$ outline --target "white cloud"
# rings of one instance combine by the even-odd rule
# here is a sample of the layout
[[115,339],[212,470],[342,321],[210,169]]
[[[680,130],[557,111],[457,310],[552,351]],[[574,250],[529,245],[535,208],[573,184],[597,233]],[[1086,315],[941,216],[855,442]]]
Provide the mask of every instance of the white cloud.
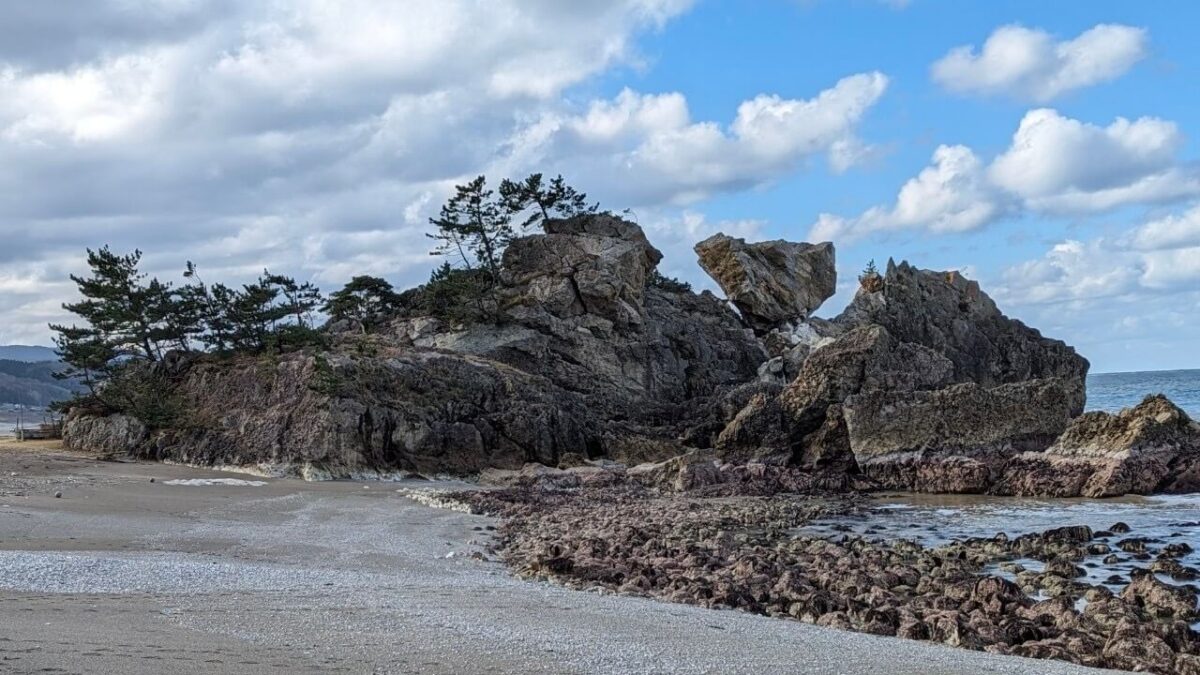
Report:
[[1175,123],[1145,116],[1133,122],[1121,117],[1104,128],[1062,116],[1052,109],[1035,109],[1026,113],[1013,137],[1010,148],[994,160],[988,172],[996,185],[1024,199],[1034,210],[1075,212],[1106,209],[1127,202],[1149,202],[1173,199],[1197,192],[1200,188],[1197,177],[1184,174],[1174,166],[1177,152],[1184,141]]
[[854,239],[871,233],[914,228],[923,228],[936,233],[969,231],[984,226],[1002,214],[1006,209],[1003,197],[987,183],[983,165],[975,153],[965,146],[943,146],[935,150],[932,165],[905,183],[892,207],[875,207],[855,218],[849,219],[829,214],[821,214],[808,237],[814,241]]
[[[989,291],[1005,309],[1047,332],[1074,344],[1098,366],[1097,371],[1196,366],[1178,346],[1200,342],[1200,324],[1194,320],[1200,310],[1200,240],[1186,223],[1195,218],[1196,208],[1182,214],[1148,222],[1120,235],[1083,240],[1072,239],[1056,243],[1041,257],[1007,268]],[[1139,250],[1138,241],[1148,245]]]
[[1088,241],[1068,240],[1056,244],[1040,258],[1015,265],[1004,272],[1000,296],[1019,304],[1059,303],[1068,301],[1082,303],[1102,303],[1113,297],[1138,297],[1151,292],[1173,292],[1200,289],[1200,205],[1183,213],[1145,222],[1119,237],[1099,237]]
[[1026,212],[1059,215],[1086,215],[1127,205],[1166,203],[1200,194],[1200,177],[1195,168],[1181,164],[1177,156],[1184,143],[1175,123],[1147,116],[1134,121],[1119,118],[1105,128],[1063,116],[1051,109],[1037,109],[1026,112],[1008,148],[985,166],[972,150],[964,146],[941,146],[934,152],[933,163],[901,187],[894,207],[875,206],[853,219],[821,213],[811,233],[812,238],[849,240],[880,232],[903,230],[921,230],[935,233],[964,232],[981,228],[1001,217]]
[[521,154],[557,159],[564,171],[579,175],[586,184],[611,184],[610,193],[631,204],[690,203],[718,192],[762,184],[796,168],[805,159],[825,152],[833,169],[843,171],[870,152],[854,132],[860,121],[885,91],[889,80],[879,72],[848,76],[809,100],[789,99],[764,94],[742,103],[727,130],[714,122],[693,120],[683,94],[640,94],[626,88],[613,100],[593,101],[585,112],[574,115],[553,114],[538,122],[537,133],[524,136]]
[[693,0],[533,1],[414,0],[398,4],[365,0],[240,3],[229,0],[156,0],[153,6],[118,0],[98,0],[68,17],[22,2],[0,25],[0,238],[0,274],[13,289],[0,300],[8,334],[44,342],[46,321],[70,292],[56,280],[78,271],[83,247],[143,248],[148,272],[175,279],[184,260],[194,259],[208,278],[242,281],[266,267],[334,286],[356,273],[384,274],[399,286],[421,281],[428,273],[427,218],[455,183],[483,172],[495,179],[535,170],[560,173],[609,207],[639,206],[679,232],[654,234],[669,248],[712,227],[739,224],[698,224],[672,207],[714,194],[769,183],[819,156],[841,171],[871,153],[855,129],[886,88],[887,79],[877,72],[851,76],[805,100],[765,94],[746,101],[721,121],[694,120],[683,93],[624,92],[610,100],[581,102],[573,88],[617,67],[642,68],[637,39],[688,10]]
[[1134,231],[1131,238],[1133,247],[1147,251],[1193,247],[1200,247],[1200,204],[1182,214],[1171,215],[1145,223]]
[[972,46],[959,46],[931,66],[934,80],[951,91],[978,94],[1001,94],[1044,103],[1070,91],[1116,79],[1147,55],[1147,34],[1144,29],[1116,24],[1099,24],[1071,40],[1059,41],[1045,31],[1014,25],[1003,26],[995,30],[978,53]]

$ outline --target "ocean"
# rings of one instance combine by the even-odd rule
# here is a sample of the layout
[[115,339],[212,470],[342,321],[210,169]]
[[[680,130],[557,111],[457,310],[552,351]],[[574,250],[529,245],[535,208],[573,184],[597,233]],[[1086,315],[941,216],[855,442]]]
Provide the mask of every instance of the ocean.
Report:
[[1087,378],[1087,410],[1115,411],[1138,404],[1146,395],[1160,393],[1164,394],[1194,419],[1200,419],[1200,370],[1173,370],[1093,374]]
[[[1120,520],[1132,528],[1131,536],[1146,537],[1157,546],[1165,542],[1185,542],[1197,551],[1184,556],[1180,562],[1191,567],[1200,566],[1200,494],[1104,499],[1052,499],[997,497],[973,495],[891,495],[880,496],[870,512],[815,522],[798,530],[798,534],[837,538],[849,533],[882,540],[901,538],[914,539],[929,547],[970,537],[988,537],[1003,531],[1011,537],[1066,525],[1085,524],[1096,530],[1104,530]],[[1200,369],[1099,374],[1088,376],[1088,410],[1115,411],[1138,404],[1148,394],[1163,393],[1195,419],[1200,419]],[[1088,583],[1105,585],[1118,592],[1134,569],[1147,567],[1145,563],[1123,555],[1117,563],[1104,563],[1104,555],[1089,555],[1082,563]],[[1041,561],[1021,560],[1027,569],[1040,569]],[[1161,573],[1157,578],[1167,583],[1181,583]],[[997,568],[985,572],[1012,577]]]

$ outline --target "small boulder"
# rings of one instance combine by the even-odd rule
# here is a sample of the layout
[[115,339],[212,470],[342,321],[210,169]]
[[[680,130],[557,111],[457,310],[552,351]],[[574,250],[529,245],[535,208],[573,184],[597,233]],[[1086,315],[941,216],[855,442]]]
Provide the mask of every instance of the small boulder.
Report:
[[1120,597],[1130,604],[1140,607],[1153,616],[1165,619],[1188,619],[1197,616],[1197,592],[1191,588],[1167,584],[1160,581],[1152,574],[1144,571],[1136,571],[1133,576],[1133,581],[1121,592]]

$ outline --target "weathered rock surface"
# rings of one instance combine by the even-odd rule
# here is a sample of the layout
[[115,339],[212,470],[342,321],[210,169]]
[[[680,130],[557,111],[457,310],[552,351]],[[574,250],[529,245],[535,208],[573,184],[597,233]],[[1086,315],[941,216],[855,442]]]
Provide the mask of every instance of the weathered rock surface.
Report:
[[[730,608],[842,629],[945,643],[957,647],[1030,657],[1062,659],[1090,666],[1163,673],[1189,672],[1200,652],[1200,637],[1187,624],[1195,617],[1196,591],[1185,587],[1172,587],[1140,572],[1120,593],[1080,580],[1076,562],[1097,534],[1085,526],[1070,526],[1009,538],[1003,534],[927,548],[903,538],[887,542],[850,535],[821,538],[796,533],[796,527],[816,517],[853,508],[846,498],[782,495],[764,498],[706,499],[708,486],[685,488],[685,498],[664,498],[635,484],[619,484],[600,490],[523,488],[453,495],[478,511],[503,516],[496,551],[519,575],[554,580],[573,588],[611,591],[715,608]],[[1042,572],[1027,571],[1012,562],[1025,557],[1046,561]],[[996,565],[1016,572],[1016,582],[986,573]],[[1088,600],[1081,612],[1076,600]]]
[[1001,494],[1104,497],[1126,494],[1178,493],[1200,491],[1200,426],[1164,396],[1148,396],[1140,405],[1116,413],[1092,412],[1078,417],[1045,453],[1028,453],[1012,460],[993,491]]
[[[647,285],[660,255],[636,225],[605,214],[546,221],[546,233],[519,238],[503,255],[503,280],[492,318],[461,326],[429,316],[398,319],[387,335],[334,335],[335,347],[322,353],[297,353],[274,359],[184,360],[167,373],[185,410],[180,424],[152,432],[134,444],[143,456],[206,464],[260,464],[311,468],[313,474],[338,476],[376,469],[467,474],[489,467],[518,469],[529,461],[555,466],[563,456],[609,457],[632,463],[665,460],[696,446],[709,447],[722,422],[716,401],[730,388],[753,379],[766,356],[760,343],[731,309],[710,293],[679,292]],[[91,442],[75,433],[82,447]]]
[[988,389],[973,383],[958,384],[934,391],[872,390],[850,397],[844,408],[850,445],[859,467],[871,478],[888,488],[933,492],[986,493],[1009,458],[1024,452],[1040,451],[1052,444],[1075,409],[1074,384],[1054,378],[1006,384]]
[[813,244],[788,242],[781,240],[751,243],[722,234],[717,234],[695,245],[701,267],[715,280],[749,324],[764,332],[787,322],[806,318],[836,291],[835,251],[832,243]]
[[71,449],[83,450],[105,454],[128,454],[135,450],[147,437],[147,429],[138,419],[125,415],[113,415],[102,417],[86,414],[74,413],[67,416],[63,425],[63,437],[65,446]]
[[[733,417],[718,437],[715,448],[726,458],[785,456],[792,463],[803,464],[806,456],[842,457],[838,464],[861,471],[884,487],[926,491],[987,492],[1013,456],[1046,450],[1083,409],[1087,363],[1070,348],[1004,316],[976,284],[954,273],[932,272],[890,262],[877,284],[861,288],[850,307],[832,322],[811,327],[802,354],[776,357],[765,364],[758,377],[770,383],[794,368],[795,376],[774,400],[761,393]],[[768,335],[768,344],[786,333],[777,329]],[[819,427],[845,432],[815,434]],[[840,452],[831,452],[830,444],[843,446]]]
[[899,264],[889,261],[881,290],[873,293],[861,290],[837,321],[852,325],[875,324],[884,326],[897,340],[923,345],[940,353],[954,363],[954,382],[973,382],[985,388],[1033,379],[1062,378],[1079,384],[1076,415],[1083,411],[1084,383],[1089,363],[1063,342],[1043,337],[1038,331],[1004,315],[977,284],[952,271],[940,272],[918,269],[904,262]]
[[[396,319],[384,334],[331,333],[333,348],[274,357],[221,359],[176,353],[155,366],[155,375],[169,381],[181,412],[168,429],[149,429],[132,418],[72,415],[63,434],[70,446],[204,464],[257,464],[321,476],[361,475],[374,471],[471,474],[490,468],[517,471],[531,462],[575,472],[567,480],[610,481],[612,474],[590,463],[602,457],[630,467],[630,475],[653,487],[726,489],[759,480],[765,493],[792,486],[861,485],[924,491],[1070,496],[1200,490],[1200,427],[1161,396],[1117,415],[1082,412],[1088,362],[1066,345],[1003,315],[978,285],[953,272],[933,272],[894,262],[860,288],[851,305],[832,321],[806,316],[835,290],[832,244],[749,243],[720,234],[696,245],[702,263],[741,311],[741,317],[709,291],[698,294],[653,282],[661,254],[632,222],[604,214],[545,221],[545,233],[518,238],[503,252],[502,283],[473,322],[418,315]],[[540,473],[524,482],[550,480]]]

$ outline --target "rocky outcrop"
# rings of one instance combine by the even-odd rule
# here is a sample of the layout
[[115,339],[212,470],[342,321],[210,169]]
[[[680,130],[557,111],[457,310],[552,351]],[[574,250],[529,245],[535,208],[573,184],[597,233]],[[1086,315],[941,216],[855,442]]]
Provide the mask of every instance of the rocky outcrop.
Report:
[[107,454],[123,455],[133,452],[147,437],[148,432],[144,424],[132,417],[120,414],[104,416],[72,412],[64,421],[62,434],[64,446],[70,449]]
[[940,353],[954,363],[954,382],[973,382],[985,388],[1033,379],[1060,378],[1079,384],[1074,416],[1083,411],[1084,383],[1089,363],[1063,342],[1043,337],[1038,331],[1004,315],[976,283],[953,271],[938,272],[918,269],[904,262],[897,264],[889,260],[880,291],[859,291],[848,308],[835,320],[839,323],[853,325],[875,324],[883,326],[898,340],[926,346]]
[[[877,283],[861,288],[849,308],[833,321],[794,325],[791,331],[805,336],[796,347],[772,350],[782,355],[766,362],[758,375],[764,383],[791,378],[773,399],[763,392],[747,402],[718,436],[715,447],[724,458],[781,458],[795,465],[811,464],[814,457],[864,473],[885,488],[944,492],[987,492],[1013,457],[1046,450],[1083,409],[1087,363],[1070,348],[1004,316],[977,284],[951,272],[930,272],[891,262]],[[777,328],[767,335],[767,345],[787,334]]]
[[[1188,626],[1196,617],[1196,590],[1161,582],[1142,569],[1103,585],[1092,585],[1078,565],[1111,535],[1078,525],[1020,535],[971,538],[928,549],[907,536],[884,537],[834,530],[835,536],[822,536],[814,519],[852,510],[849,498],[704,499],[713,485],[686,488],[686,500],[660,499],[657,493],[624,484],[599,490],[491,490],[453,495],[477,511],[503,516],[494,550],[518,575],[594,591],[598,589],[714,608],[725,608],[874,634],[939,642],[952,646],[1028,657],[1061,659],[1089,666],[1161,673],[1191,673],[1200,658],[1200,637]],[[756,481],[772,480],[771,467],[747,463],[757,471]],[[1045,562],[1040,571],[1024,568],[1014,561],[1030,558]],[[664,471],[660,483],[683,473]],[[994,575],[997,567],[1013,578]],[[707,468],[691,474],[712,476]],[[806,491],[793,483],[791,491]]]
[[588,316],[620,326],[641,324],[644,314],[643,302],[647,278],[663,255],[648,242],[638,226],[608,215],[599,215],[547,221],[546,234],[519,238],[506,248],[503,257],[503,271],[506,284],[502,301],[508,314],[518,319],[543,314],[560,319]]
[[697,244],[695,248],[701,266],[718,284],[750,325],[764,332],[786,323],[806,318],[837,290],[834,246],[828,242],[819,244],[795,243],[779,240],[747,244],[745,240],[717,234]]
[[1016,458],[1007,466],[993,491],[1001,494],[1106,497],[1127,494],[1179,493],[1200,491],[1200,426],[1164,396],[1148,396],[1140,405],[1115,413],[1093,412],[1077,417],[1047,451],[1039,453],[1028,453]]
[[1073,386],[1058,378],[1004,384],[988,389],[971,382],[932,391],[891,391],[875,389],[850,397],[844,408],[850,446],[860,469],[885,488],[933,492],[986,493],[1009,459],[1026,451],[1040,451],[1053,443],[1075,407]]
[[712,294],[664,289],[647,283],[661,257],[636,224],[604,214],[546,221],[545,233],[519,238],[504,251],[501,285],[489,300],[485,318],[463,324],[426,315],[397,319],[384,335],[332,334],[332,349],[270,358],[184,359],[164,372],[185,409],[179,424],[147,434],[135,451],[143,456],[204,464],[258,464],[333,476],[383,470],[470,474],[491,467],[516,470],[528,462],[555,465],[567,454],[589,459],[608,457],[632,464],[669,459],[696,447],[709,447],[723,422],[718,402],[727,390],[753,379],[766,356],[761,344],[733,311]]
[[330,332],[331,348],[272,357],[220,359],[172,353],[152,373],[169,382],[180,413],[168,428],[149,430],[132,418],[72,416],[64,432],[71,446],[203,464],[256,464],[332,477],[378,471],[469,474],[492,468],[515,471],[530,463],[581,470],[593,480],[613,479],[589,463],[602,458],[631,467],[629,476],[650,487],[727,486],[756,480],[770,486],[863,484],[906,490],[1064,496],[1188,491],[1200,488],[1200,431],[1184,413],[1160,397],[1117,415],[1081,415],[1088,362],[1066,345],[1003,315],[977,284],[953,272],[934,272],[895,262],[861,286],[849,308],[831,321],[807,316],[835,290],[831,244],[750,243],[718,234],[696,246],[703,264],[741,312],[709,292],[697,293],[653,282],[661,256],[637,225],[609,214],[593,214],[544,222],[545,233],[518,238],[503,253],[500,284],[470,321],[417,314],[396,319],[382,335]]

